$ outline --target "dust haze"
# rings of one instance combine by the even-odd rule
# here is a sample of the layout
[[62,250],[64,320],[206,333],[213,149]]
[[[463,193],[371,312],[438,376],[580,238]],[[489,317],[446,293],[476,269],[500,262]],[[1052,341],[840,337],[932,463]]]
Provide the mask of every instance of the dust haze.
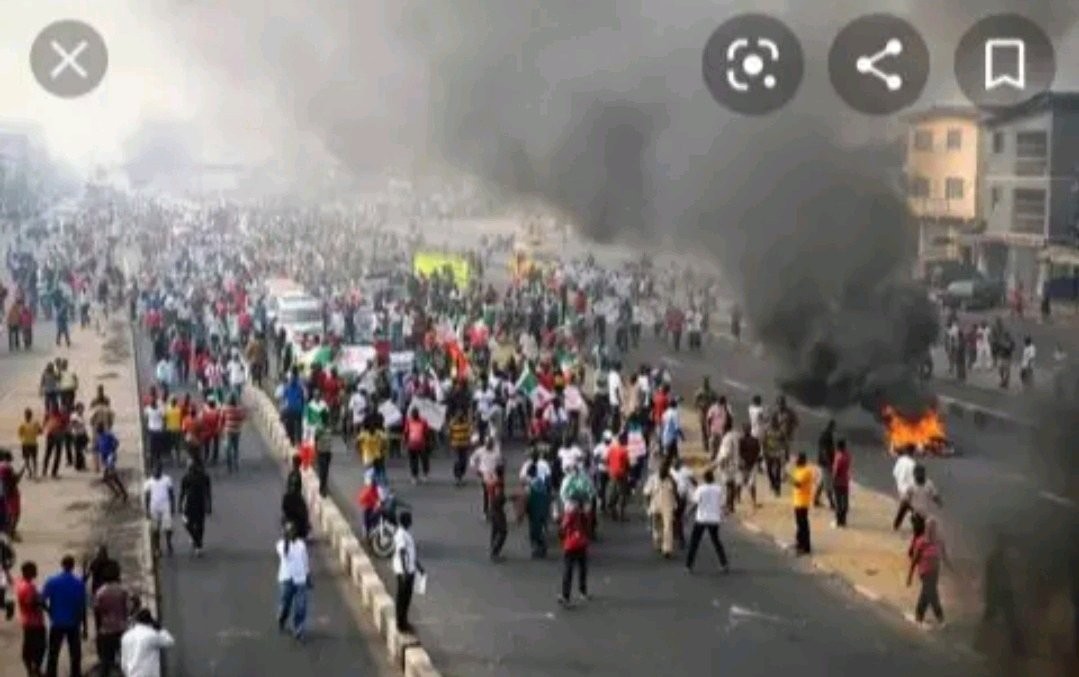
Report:
[[[909,376],[938,333],[935,311],[908,282],[915,237],[901,198],[901,127],[894,118],[870,119],[846,109],[831,88],[825,68],[829,43],[844,24],[869,10],[864,0],[709,1],[703,0],[434,0],[387,3],[334,0],[251,2],[196,0],[152,3],[157,18],[198,66],[222,75],[234,93],[219,103],[222,111],[268,110],[283,120],[287,135],[268,135],[268,142],[287,149],[308,136],[350,171],[361,174],[389,166],[449,167],[473,174],[522,199],[539,199],[566,212],[583,234],[598,241],[659,242],[688,251],[708,251],[781,371],[781,387],[808,405],[838,409],[860,405],[877,412],[884,401],[908,410],[924,409],[931,397]],[[770,13],[783,19],[802,40],[808,67],[798,95],[783,111],[764,118],[736,118],[714,103],[702,84],[701,55],[709,34],[727,17],[747,11]],[[1073,0],[879,0],[871,8],[907,17],[931,46],[932,72],[919,106],[960,101],[950,64],[958,36],[979,18],[997,11],[1020,11],[1051,31],[1058,44],[1058,89],[1079,84],[1065,66],[1079,56],[1073,48],[1079,4]],[[1045,463],[1062,471],[1063,458],[1048,454]],[[1074,417],[1079,394],[1062,405]],[[1033,557],[1053,558],[1047,547],[1033,549]],[[1044,442],[1053,449],[1066,447],[1062,438]]]

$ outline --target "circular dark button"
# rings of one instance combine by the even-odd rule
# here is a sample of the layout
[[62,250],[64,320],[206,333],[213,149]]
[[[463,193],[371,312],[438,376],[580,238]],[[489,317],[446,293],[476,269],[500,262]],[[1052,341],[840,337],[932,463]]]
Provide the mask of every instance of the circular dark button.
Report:
[[930,55],[925,41],[911,24],[901,18],[886,14],[875,14],[858,18],[840,31],[832,45],[829,55],[829,74],[833,87],[842,99],[855,110],[870,115],[883,115],[894,114],[916,102],[925,88],[930,71]]
[[804,60],[802,48],[795,35],[782,22],[763,14],[746,14],[732,18],[718,27],[706,44],[703,57],[703,73],[705,82],[714,99],[720,104],[739,114],[748,115],[765,115],[778,109],[790,101],[796,93],[804,75]]
[[1050,89],[1056,74],[1056,60],[1051,40],[1042,28],[1029,19],[1017,14],[999,14],[982,19],[963,35],[955,54],[955,74],[960,88],[974,105],[981,108],[998,109],[1016,106]]
[[32,44],[30,54],[31,69],[38,83],[50,93],[63,98],[75,98],[85,95],[98,86],[105,76],[108,66],[108,51],[101,35],[92,27],[84,22],[69,19],[54,22],[41,31]]

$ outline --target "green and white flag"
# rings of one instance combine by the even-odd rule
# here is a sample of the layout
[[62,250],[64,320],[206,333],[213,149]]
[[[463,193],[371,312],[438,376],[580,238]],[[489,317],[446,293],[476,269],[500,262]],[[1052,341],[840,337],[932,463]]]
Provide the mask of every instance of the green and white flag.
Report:
[[543,388],[530,366],[526,364],[522,373],[515,386],[517,392],[526,395],[530,399],[534,406],[539,406],[546,402],[551,396],[550,392]]

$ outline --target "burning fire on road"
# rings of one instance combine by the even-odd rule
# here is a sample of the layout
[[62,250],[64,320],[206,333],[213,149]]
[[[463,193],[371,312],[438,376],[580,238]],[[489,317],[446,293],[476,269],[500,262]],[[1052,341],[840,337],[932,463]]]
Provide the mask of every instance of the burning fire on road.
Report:
[[917,418],[905,417],[890,405],[886,405],[881,412],[886,444],[890,453],[896,456],[903,447],[913,447],[916,454],[923,455],[947,456],[955,454],[954,447],[948,438],[942,419],[935,408],[928,409]]

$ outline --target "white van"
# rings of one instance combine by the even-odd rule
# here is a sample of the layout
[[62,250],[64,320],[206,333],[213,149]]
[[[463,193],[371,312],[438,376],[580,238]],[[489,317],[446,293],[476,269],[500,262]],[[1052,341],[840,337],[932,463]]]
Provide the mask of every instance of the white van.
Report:
[[322,303],[313,297],[301,293],[279,296],[270,299],[268,310],[277,328],[285,330],[287,340],[297,340],[305,334],[322,336],[324,332],[323,313]]

